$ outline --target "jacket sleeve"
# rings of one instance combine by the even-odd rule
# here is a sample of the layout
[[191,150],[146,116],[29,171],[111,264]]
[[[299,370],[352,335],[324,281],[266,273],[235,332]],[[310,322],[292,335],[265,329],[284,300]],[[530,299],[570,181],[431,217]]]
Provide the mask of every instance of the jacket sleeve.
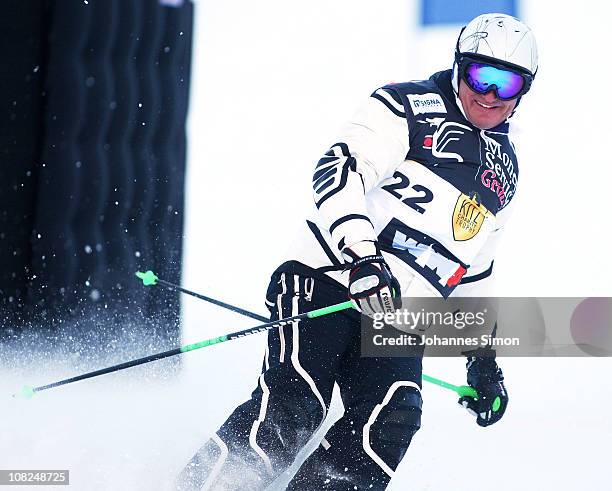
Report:
[[337,141],[317,163],[313,177],[313,198],[319,214],[319,223],[330,231],[334,243],[340,251],[363,240],[376,241],[376,236],[366,208],[365,194],[385,178],[389,171],[403,161],[408,151],[408,125],[403,105],[392,89],[382,88],[374,92],[348,123],[343,126]]

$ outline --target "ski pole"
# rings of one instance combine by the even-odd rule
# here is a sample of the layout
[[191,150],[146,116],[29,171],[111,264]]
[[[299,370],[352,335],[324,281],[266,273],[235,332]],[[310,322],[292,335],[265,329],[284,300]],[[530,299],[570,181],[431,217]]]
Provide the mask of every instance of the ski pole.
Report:
[[[266,321],[264,317],[257,314],[232,305],[183,288],[179,286],[159,278],[150,270],[144,273],[137,271],[136,276],[142,280],[144,285],[146,286],[159,284],[175,290],[177,290],[213,304],[255,319]],[[421,378],[425,381],[456,392],[461,397],[470,397],[477,398],[477,391],[472,387],[467,385],[457,386],[433,377],[423,374]],[[497,399],[493,404],[495,408]]]
[[135,272],[136,276],[141,280],[145,286],[161,285],[169,289],[181,292],[221,307],[262,322],[268,321],[268,318],[232,305],[192,291],[184,288],[178,285],[159,278],[150,270],[143,272]]
[[461,397],[470,397],[477,398],[478,395],[476,390],[472,387],[467,385],[457,386],[422,373],[422,379],[428,382],[439,386],[443,388],[451,390],[457,393]]
[[[453,391],[457,393],[461,397],[471,397],[478,400],[478,392],[472,387],[468,385],[456,386],[447,382],[435,378],[424,374],[421,375],[423,380]],[[493,412],[497,412],[501,406],[501,399],[498,395],[491,404],[491,408]]]
[[20,395],[27,398],[31,397],[36,393],[55,388],[64,385],[110,373],[159,360],[191,351],[240,338],[286,325],[286,324],[308,318],[310,319],[327,315],[354,307],[351,300],[297,315],[263,324],[243,330],[212,338],[199,342],[187,345],[163,352],[151,355],[87,373],[38,387],[23,386],[20,392],[12,396]]

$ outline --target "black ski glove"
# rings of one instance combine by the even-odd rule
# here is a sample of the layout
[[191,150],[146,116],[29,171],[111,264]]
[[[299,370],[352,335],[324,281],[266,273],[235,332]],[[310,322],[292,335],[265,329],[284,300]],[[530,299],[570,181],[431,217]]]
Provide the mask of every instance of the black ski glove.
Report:
[[360,311],[369,316],[376,312],[389,313],[395,311],[392,298],[401,296],[399,283],[393,275],[375,243],[370,241],[363,241],[342,250],[343,254],[348,263],[346,269],[350,270],[349,277],[349,297]]
[[468,396],[460,398],[458,402],[471,413],[477,417],[476,421],[478,425],[485,427],[493,424],[499,421],[503,416],[508,403],[508,396],[503,382],[504,378],[501,370],[493,357],[469,357],[467,364],[467,383],[478,392],[478,400]]

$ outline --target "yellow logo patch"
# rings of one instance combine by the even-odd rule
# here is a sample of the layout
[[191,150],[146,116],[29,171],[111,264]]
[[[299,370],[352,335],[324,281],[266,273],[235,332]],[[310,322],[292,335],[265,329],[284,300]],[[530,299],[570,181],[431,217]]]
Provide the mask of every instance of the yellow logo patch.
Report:
[[453,227],[453,236],[456,241],[464,241],[473,238],[480,230],[482,225],[487,217],[492,215],[483,204],[480,203],[477,195],[475,194],[471,197],[461,193],[454,208],[452,223]]

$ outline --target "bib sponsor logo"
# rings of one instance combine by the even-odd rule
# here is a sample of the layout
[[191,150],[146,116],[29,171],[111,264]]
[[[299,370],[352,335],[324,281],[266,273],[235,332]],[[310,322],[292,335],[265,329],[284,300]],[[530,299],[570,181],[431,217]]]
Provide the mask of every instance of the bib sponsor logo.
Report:
[[379,234],[379,243],[382,249],[392,254],[412,268],[415,272],[419,274],[435,289],[446,298],[460,282],[469,265],[464,264],[438,241],[425,233],[415,230],[394,217]]
[[506,189],[500,182],[497,178],[497,174],[491,169],[487,169],[482,173],[481,177],[481,181],[483,185],[492,191],[495,192],[498,197],[501,207],[506,203]]
[[455,145],[457,149],[461,149],[460,138],[468,131],[473,131],[467,126],[451,121],[447,121],[438,126],[437,130],[433,133],[432,151],[432,155],[439,158],[455,159],[459,162],[464,162],[464,157],[459,153],[452,152],[447,149],[450,143],[451,147]]
[[433,93],[429,93],[427,94],[408,94],[407,96],[414,115],[425,113],[447,113],[445,105],[440,95]]
[[424,120],[420,119],[416,122],[429,125],[430,130],[434,129],[432,134],[426,134],[423,141],[423,148],[427,150],[431,149],[432,155],[435,157],[447,159],[453,159],[463,163],[464,158],[461,154],[450,150],[465,150],[461,140],[463,135],[473,131],[469,126],[458,123],[454,121],[447,121],[442,117],[426,117]]
[[437,283],[441,287],[453,287],[457,285],[467,270],[462,265],[447,258],[440,254],[434,252],[432,244],[428,245],[422,244],[413,238],[409,237],[398,229],[393,237],[393,248],[406,251],[414,258],[408,262],[412,267],[422,272],[426,278],[431,282],[435,276]]
[[480,230],[485,219],[490,213],[484,205],[480,204],[477,195],[470,197],[462,193],[457,200],[454,210],[452,222],[453,230],[453,236],[456,241],[465,241],[474,237]]
[[482,130],[480,134],[484,144],[481,148],[481,161],[484,166],[484,170],[479,169],[481,183],[497,195],[499,203],[502,208],[507,204],[515,192],[518,176],[518,170],[510,155],[502,150],[502,144]]

